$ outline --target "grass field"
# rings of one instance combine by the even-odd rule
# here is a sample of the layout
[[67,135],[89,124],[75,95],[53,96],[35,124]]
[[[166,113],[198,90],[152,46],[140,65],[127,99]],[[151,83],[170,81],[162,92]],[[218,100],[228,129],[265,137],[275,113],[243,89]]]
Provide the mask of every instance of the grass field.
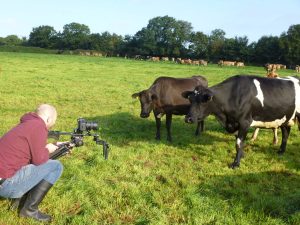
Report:
[[[111,58],[20,53],[0,53],[0,122],[0,136],[18,122],[21,115],[32,110],[40,103],[50,103],[56,106],[59,114],[55,130],[72,131],[76,126],[77,118],[82,117],[99,123],[101,137],[109,143],[111,148],[109,160],[104,161],[100,146],[96,146],[92,140],[86,137],[84,146],[73,150],[72,155],[61,158],[65,172],[43,201],[40,208],[54,217],[52,224],[132,224],[140,225],[153,224],[274,224],[300,224],[300,144],[299,131],[293,126],[286,153],[279,157],[276,152],[280,146],[272,146],[272,130],[261,130],[258,140],[252,144],[248,139],[245,149],[245,158],[241,160],[241,168],[234,170],[228,168],[235,155],[235,141],[233,136],[226,133],[212,116],[207,119],[205,132],[199,137],[194,136],[195,125],[184,124],[183,117],[174,117],[172,127],[173,143],[167,143],[165,126],[162,126],[162,141],[155,141],[155,118],[143,119],[139,117],[140,109],[139,101],[130,97],[132,93],[145,89],[159,76],[185,77],[197,74],[206,76],[211,86],[234,74],[255,74],[264,76],[265,72],[262,67],[229,68],[220,68],[215,65],[204,67],[148,62]],[[10,200],[0,198],[0,224],[39,224],[35,221],[19,218],[16,211],[9,211]],[[278,71],[281,76],[293,75],[293,70]],[[68,140],[67,136],[61,140]]]

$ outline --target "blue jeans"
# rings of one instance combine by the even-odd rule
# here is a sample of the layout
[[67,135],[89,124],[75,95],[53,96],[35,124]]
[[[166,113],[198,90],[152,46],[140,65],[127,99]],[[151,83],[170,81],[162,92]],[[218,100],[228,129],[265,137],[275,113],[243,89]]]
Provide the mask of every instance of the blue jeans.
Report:
[[45,180],[53,185],[61,175],[63,170],[63,167],[60,161],[56,160],[49,160],[45,163],[37,166],[32,164],[27,165],[23,167],[18,171],[12,177],[5,180],[0,187],[0,196],[7,198],[19,198],[21,197],[35,186],[42,180]]

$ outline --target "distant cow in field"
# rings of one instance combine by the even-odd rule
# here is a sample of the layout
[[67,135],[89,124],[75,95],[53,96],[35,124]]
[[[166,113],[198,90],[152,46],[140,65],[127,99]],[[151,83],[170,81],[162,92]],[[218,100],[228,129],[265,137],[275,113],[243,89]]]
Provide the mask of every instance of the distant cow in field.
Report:
[[243,62],[237,62],[234,64],[238,67],[244,67],[245,66]]
[[220,60],[218,63],[219,66],[234,66],[236,62],[234,61],[228,61]]
[[279,74],[275,72],[277,70],[274,68],[272,68],[271,71],[267,72],[266,77],[271,78],[278,78],[279,76]]
[[267,72],[270,73],[272,71],[276,72],[274,71],[281,69],[286,69],[286,65],[280,64],[274,64],[266,63],[268,64],[264,64],[266,65],[264,66]]
[[[207,79],[202,76],[194,76],[189,78],[183,78],[161,77],[157,78],[151,86],[147,89],[133,94],[132,97],[134,98],[138,97],[140,101],[141,105],[141,110],[140,117],[144,118],[148,118],[152,110],[155,116],[156,124],[156,139],[160,139],[161,118],[165,113],[166,115],[167,140],[172,141],[171,133],[170,129],[172,120],[172,114],[177,115],[185,115],[189,112],[190,102],[186,99],[181,96],[184,91],[189,91],[194,90],[195,87],[201,85],[199,86],[207,87],[208,85]],[[195,134],[198,135],[200,131],[199,130],[203,131],[203,121],[198,122],[197,128]]]
[[236,135],[236,156],[231,166],[233,168],[240,166],[240,160],[243,155],[243,147],[249,127],[274,128],[280,127],[282,132],[282,142],[278,153],[283,154],[285,151],[291,127],[294,124],[296,116],[300,114],[300,93],[299,78],[293,77],[288,77],[284,79],[272,79],[255,76],[238,75],[231,77],[216,85],[209,88],[205,88],[201,86],[196,87],[194,91],[186,92],[182,95],[190,100],[191,104],[190,112],[186,117],[186,122],[195,122],[204,120],[207,116],[211,114],[215,115],[227,131]]
[[208,62],[204,60],[199,60],[200,64],[200,65],[207,66],[208,64]]
[[158,57],[150,57],[150,59],[148,60],[155,62],[161,61],[160,60],[160,58]]
[[[264,65],[264,67],[267,72],[267,73],[271,72],[271,69],[272,71],[274,67],[273,64],[270,64],[268,63]],[[276,68],[275,69],[276,71]]]
[[208,62],[204,60],[192,60],[192,64],[194,65],[201,66],[199,65],[207,66]]
[[280,64],[278,65],[280,65],[280,69],[286,69],[286,65]]
[[181,64],[181,60],[183,59],[180,58],[176,58],[175,61],[175,63]]
[[198,60],[192,60],[192,64],[195,65],[199,66],[200,65],[200,61]]
[[190,59],[183,59],[182,61],[181,59],[181,64],[185,64],[190,65],[192,64],[192,60]]

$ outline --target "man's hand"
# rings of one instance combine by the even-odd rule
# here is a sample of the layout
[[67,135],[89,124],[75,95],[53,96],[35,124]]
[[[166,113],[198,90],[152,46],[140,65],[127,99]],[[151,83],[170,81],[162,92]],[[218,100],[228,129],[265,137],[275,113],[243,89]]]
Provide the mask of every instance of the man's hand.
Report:
[[60,145],[71,143],[68,141],[64,141],[66,142],[56,142],[55,145],[58,146],[62,146]]
[[48,148],[49,153],[53,153],[54,151],[58,149],[58,146],[51,143],[48,143],[46,146],[47,150]]

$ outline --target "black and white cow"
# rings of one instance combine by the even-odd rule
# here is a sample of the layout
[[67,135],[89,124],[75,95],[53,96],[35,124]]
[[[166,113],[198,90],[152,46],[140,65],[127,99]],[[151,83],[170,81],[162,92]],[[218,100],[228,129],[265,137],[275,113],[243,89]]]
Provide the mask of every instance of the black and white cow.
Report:
[[280,127],[282,132],[282,141],[279,152],[281,154],[285,152],[287,142],[291,127],[295,121],[295,117],[300,113],[300,93],[299,78],[295,77],[289,77],[282,79],[276,79],[244,75],[238,75],[229,78],[218,84],[209,88],[206,88],[202,86],[196,87],[194,91],[186,92],[182,95],[189,99],[191,103],[190,113],[186,116],[186,122],[195,122],[199,120],[204,120],[207,116],[211,114],[215,116],[225,128],[228,132],[236,134],[236,156],[231,166],[233,168],[240,166],[240,160],[243,155],[243,146],[249,127],[274,128]]

